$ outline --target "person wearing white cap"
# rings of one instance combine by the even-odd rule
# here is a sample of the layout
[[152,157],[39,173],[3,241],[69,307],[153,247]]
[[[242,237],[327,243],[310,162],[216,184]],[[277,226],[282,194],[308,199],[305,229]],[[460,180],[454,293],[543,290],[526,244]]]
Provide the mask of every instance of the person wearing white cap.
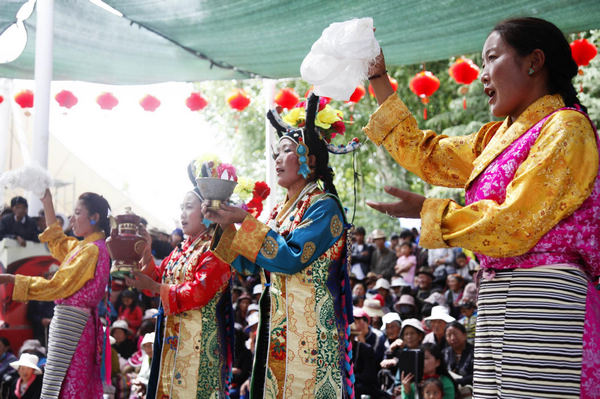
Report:
[[132,387],[132,391],[136,392],[142,398],[146,391],[150,375],[153,352],[153,345],[155,338],[155,332],[151,332],[144,335],[144,336],[140,345],[143,352],[141,366],[136,378],[131,381]]
[[425,336],[423,343],[432,343],[437,344],[442,351],[447,345],[445,337],[445,328],[448,323],[455,321],[455,318],[449,315],[448,309],[444,306],[438,305],[440,306],[434,306],[431,310],[431,315],[423,319],[432,330],[432,331]]
[[394,303],[395,299],[391,291],[391,286],[389,280],[384,278],[379,278],[376,283],[373,289],[377,291],[381,296],[383,298],[384,302],[383,306],[387,308],[387,309],[391,309]]
[[258,303],[259,300],[263,290],[262,288],[262,284],[259,283],[254,286],[252,290],[252,295],[255,302]]
[[246,346],[253,354],[255,351],[256,334],[259,320],[259,312],[253,312],[248,315],[247,320],[247,325],[244,329],[244,331],[249,337],[246,342]]
[[27,353],[23,353],[18,360],[10,363],[11,367],[18,371],[19,378],[15,382],[10,392],[9,399],[35,399],[40,398],[42,386],[42,378],[37,376],[42,375],[42,371],[37,365],[39,358],[35,355]]
[[389,344],[390,344],[399,338],[400,334],[401,326],[401,319],[397,312],[389,312],[383,316],[382,321],[383,323],[382,328],[385,332],[385,335]]

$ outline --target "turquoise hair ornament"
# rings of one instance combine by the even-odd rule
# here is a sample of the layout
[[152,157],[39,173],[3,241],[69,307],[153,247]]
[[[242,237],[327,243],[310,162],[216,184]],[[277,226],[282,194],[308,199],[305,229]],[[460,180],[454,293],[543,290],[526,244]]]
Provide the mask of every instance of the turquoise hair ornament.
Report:
[[298,156],[299,166],[298,174],[304,176],[302,177],[306,179],[311,172],[309,167],[307,163],[308,157],[308,148],[302,139],[303,138],[299,138],[297,147],[296,152]]

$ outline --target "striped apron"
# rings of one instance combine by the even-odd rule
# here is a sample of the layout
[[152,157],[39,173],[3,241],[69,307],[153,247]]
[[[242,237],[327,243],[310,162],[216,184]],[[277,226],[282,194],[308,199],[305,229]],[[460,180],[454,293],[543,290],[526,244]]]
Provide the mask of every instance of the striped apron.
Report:
[[59,398],[61,387],[67,371],[78,345],[81,336],[90,315],[89,311],[77,307],[66,305],[56,305],[54,311],[54,315],[50,324],[50,329],[48,347],[48,356],[45,368],[41,398],[44,399],[50,399]]

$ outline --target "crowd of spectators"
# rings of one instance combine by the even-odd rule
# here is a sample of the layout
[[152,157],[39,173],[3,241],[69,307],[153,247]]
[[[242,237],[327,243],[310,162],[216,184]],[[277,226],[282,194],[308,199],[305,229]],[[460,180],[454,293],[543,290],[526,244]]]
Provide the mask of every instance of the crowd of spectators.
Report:
[[358,227],[354,234],[351,258],[351,279],[355,322],[351,329],[355,347],[353,355],[357,397],[368,394],[372,398],[402,398],[425,397],[427,392],[439,391],[439,398],[470,397],[472,390],[474,351],[473,347],[477,314],[476,299],[476,287],[472,279],[478,268],[475,256],[458,248],[448,248],[428,250],[418,246],[419,232],[415,229],[388,236],[378,228],[367,237],[364,228]]

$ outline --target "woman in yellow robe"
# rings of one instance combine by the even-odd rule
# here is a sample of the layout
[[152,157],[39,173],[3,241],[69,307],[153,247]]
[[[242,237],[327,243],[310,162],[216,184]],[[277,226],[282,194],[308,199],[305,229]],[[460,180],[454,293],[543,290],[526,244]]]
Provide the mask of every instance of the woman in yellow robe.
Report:
[[376,209],[395,216],[422,218],[421,245],[428,248],[461,247],[475,251],[480,258],[483,274],[478,302],[479,311],[475,341],[474,396],[480,398],[513,397],[544,398],[598,398],[600,379],[600,295],[591,282],[600,275],[600,182],[598,178],[598,138],[594,127],[581,106],[571,82],[577,71],[568,43],[560,30],[549,22],[534,18],[506,20],[496,26],[486,40],[482,54],[484,65],[481,78],[493,115],[507,118],[503,121],[486,123],[476,134],[450,137],[419,129],[414,118],[389,85],[382,55],[372,68],[370,79],[380,106],[364,130],[375,144],[384,146],[398,163],[432,184],[466,188],[466,206],[446,199],[426,199],[419,195],[387,187],[386,192],[401,198],[397,203],[369,203]]
[[100,195],[93,193],[85,193],[80,196],[71,219],[74,233],[84,240],[66,236],[57,222],[50,192],[48,189],[42,201],[44,208],[47,228],[40,236],[41,242],[47,242],[52,256],[61,262],[59,269],[50,280],[37,276],[11,275],[0,275],[0,283],[14,282],[13,299],[20,301],[34,300],[55,301],[56,305],[49,332],[48,359],[45,368],[42,391],[42,396],[46,398],[102,398],[103,391],[101,377],[101,351],[105,338],[97,310],[98,305],[104,297],[109,277],[110,259],[104,239],[110,232],[108,213],[110,208],[108,202]]

